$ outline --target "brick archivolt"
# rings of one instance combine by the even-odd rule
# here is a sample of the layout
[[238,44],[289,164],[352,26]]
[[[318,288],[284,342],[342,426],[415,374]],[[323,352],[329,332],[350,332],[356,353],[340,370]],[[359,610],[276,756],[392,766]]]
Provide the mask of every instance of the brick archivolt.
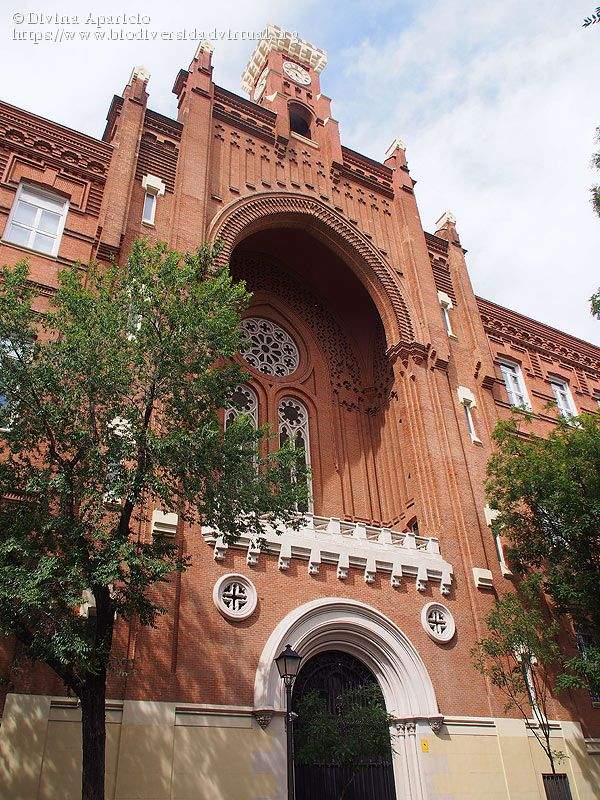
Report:
[[[376,609],[366,604],[350,599],[327,597],[307,602],[287,614],[275,627],[263,649],[256,672],[254,690],[254,707],[258,710],[280,710],[284,708],[283,687],[273,660],[287,642],[306,659],[319,652],[335,647],[355,654],[371,669],[377,678],[383,693],[387,712],[401,720],[441,720],[436,695],[426,667],[413,644],[394,622]],[[404,762],[402,766],[418,763],[413,759]],[[411,794],[415,798],[423,795]]]
[[292,193],[278,192],[265,192],[237,199],[222,209],[212,222],[209,229],[209,240],[221,240],[224,246],[221,256],[223,262],[229,260],[236,245],[249,235],[261,229],[272,228],[300,227],[328,246],[350,266],[368,291],[379,312],[383,322],[388,349],[414,340],[413,326],[403,294],[388,262],[368,239],[340,214],[316,198]]

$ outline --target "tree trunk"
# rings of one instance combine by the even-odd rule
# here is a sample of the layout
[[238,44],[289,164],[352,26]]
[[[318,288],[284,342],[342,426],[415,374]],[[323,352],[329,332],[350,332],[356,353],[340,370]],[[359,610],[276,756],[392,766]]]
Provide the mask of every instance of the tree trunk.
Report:
[[82,772],[82,800],[105,800],[105,752],[106,730],[105,708],[106,686],[106,674],[87,678],[80,696],[82,713],[82,753],[83,757]]

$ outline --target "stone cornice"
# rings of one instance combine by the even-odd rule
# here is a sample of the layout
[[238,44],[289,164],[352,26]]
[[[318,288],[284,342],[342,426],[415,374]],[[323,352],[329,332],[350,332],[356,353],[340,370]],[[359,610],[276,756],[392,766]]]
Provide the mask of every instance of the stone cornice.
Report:
[[63,166],[75,173],[81,172],[97,180],[104,180],[108,167],[113,149],[111,145],[89,136],[0,101],[0,145],[11,152],[19,152],[31,155],[35,154],[44,160]]
[[598,376],[600,372],[600,349],[592,344],[563,332],[482,298],[478,297],[477,301],[483,324],[487,334],[491,336],[537,352],[558,361],[563,361],[579,368],[585,369]]
[[438,539],[415,536],[410,532],[399,532],[336,519],[306,515],[304,524],[297,532],[289,527],[282,534],[267,526],[264,537],[259,541],[243,536],[228,543],[227,539],[211,528],[202,527],[202,536],[213,547],[215,561],[222,561],[229,547],[245,549],[247,553],[246,559],[248,566],[256,566],[263,554],[277,555],[279,569],[286,572],[292,559],[306,561],[309,575],[317,575],[322,563],[336,564],[338,579],[345,580],[350,569],[362,570],[365,583],[373,583],[377,573],[389,574],[392,587],[399,587],[403,577],[414,578],[417,591],[425,591],[429,582],[439,582],[441,593],[447,595],[451,591],[453,567],[441,557]]

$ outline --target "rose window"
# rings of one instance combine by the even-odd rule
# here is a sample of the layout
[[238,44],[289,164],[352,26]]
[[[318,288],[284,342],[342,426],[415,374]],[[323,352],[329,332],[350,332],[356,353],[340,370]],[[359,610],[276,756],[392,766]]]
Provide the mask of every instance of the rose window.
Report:
[[448,608],[441,604],[436,602],[432,602],[425,605],[421,612],[421,622],[425,630],[431,638],[438,642],[443,643],[449,642],[454,636],[456,628],[454,619]]
[[257,595],[256,590],[252,582],[244,576],[239,574],[228,574],[223,576],[218,580],[213,589],[213,601],[223,616],[232,620],[243,620],[250,616],[255,610],[257,603]]
[[247,339],[241,353],[245,360],[258,371],[264,374],[282,377],[290,375],[298,368],[300,359],[298,348],[288,333],[276,324],[269,320],[257,317],[251,317],[243,320],[241,324],[241,328]]
[[221,594],[221,598],[224,605],[232,612],[240,612],[248,602],[248,595],[246,587],[242,584],[236,581],[233,581],[225,586]]

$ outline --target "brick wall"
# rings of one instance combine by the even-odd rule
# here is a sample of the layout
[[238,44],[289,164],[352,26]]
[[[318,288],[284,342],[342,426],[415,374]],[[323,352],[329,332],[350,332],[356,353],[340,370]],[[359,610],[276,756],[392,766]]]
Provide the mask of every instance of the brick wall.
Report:
[[[260,399],[260,420],[275,423],[278,398],[288,394],[302,398],[309,410],[315,513],[402,530],[417,518],[421,535],[438,537],[442,554],[454,567],[453,590],[443,600],[456,619],[457,635],[448,645],[435,644],[420,626],[422,604],[440,597],[438,584],[419,592],[411,579],[394,589],[383,571],[369,585],[355,568],[342,583],[332,565],[323,564],[317,576],[309,576],[306,563],[295,559],[284,574],[273,556],[264,555],[249,569],[243,551],[231,549],[221,564],[197,531],[179,527],[181,550],[192,557],[192,567],[163,591],[164,614],[153,631],[119,624],[114,654],[133,664],[128,676],[112,676],[109,696],[120,698],[251,704],[255,668],[264,643],[279,620],[297,605],[319,597],[342,595],[375,606],[406,632],[428,667],[443,714],[502,716],[502,701],[470,667],[470,653],[496,592],[508,589],[484,515],[484,478],[495,421],[509,412],[497,358],[510,357],[521,363],[534,405],[537,430],[547,431],[554,421],[543,406],[550,397],[548,375],[561,375],[570,383],[578,410],[596,410],[600,390],[599,349],[474,296],[454,221],[447,219],[433,235],[423,232],[404,149],[396,146],[383,165],[341,146],[338,127],[313,69],[309,89],[296,87],[281,72],[281,54],[270,52],[267,87],[258,105],[214,85],[210,53],[200,48],[189,69],[181,71],[175,84],[179,110],[177,122],[149,110],[145,75],[135,72],[122,95],[112,100],[103,142],[3,104],[0,118],[0,231],[6,222],[19,180],[30,180],[69,195],[70,210],[57,259],[0,243],[3,264],[28,257],[43,303],[51,294],[61,265],[94,258],[124,260],[131,242],[140,234],[188,249],[215,235],[222,236],[234,271],[255,293],[251,312],[277,321],[295,337],[301,353],[301,367],[287,379],[269,379],[253,371],[251,381]],[[225,621],[212,602],[212,588],[219,575],[235,571],[246,573],[258,588],[257,612],[245,622]],[[554,703],[553,716],[580,719],[589,735],[600,735],[599,715],[583,693]],[[17,672],[11,690],[60,695],[60,683],[42,666]],[[152,226],[140,222],[146,174],[156,175],[165,185]],[[288,101],[301,102],[312,114],[311,139],[290,133]],[[468,435],[457,387],[473,391],[478,443]],[[437,292],[450,296],[454,339],[447,336]],[[472,568],[491,570],[493,588],[476,588]],[[6,644],[5,665],[12,660],[14,646]]]

